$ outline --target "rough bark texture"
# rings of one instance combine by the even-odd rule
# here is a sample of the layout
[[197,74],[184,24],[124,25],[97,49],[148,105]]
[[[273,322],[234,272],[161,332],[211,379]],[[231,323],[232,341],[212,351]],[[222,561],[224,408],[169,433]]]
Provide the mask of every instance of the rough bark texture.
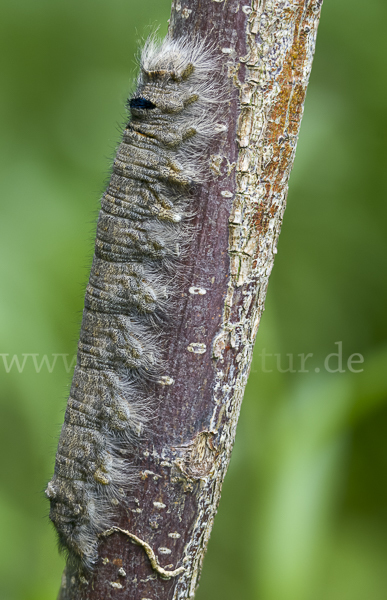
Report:
[[[138,472],[138,488],[128,508],[122,508],[116,522],[132,536],[115,532],[101,540],[99,565],[92,576],[83,577],[66,568],[58,600],[106,600],[114,598],[137,600],[181,600],[194,595],[232,449],[241,402],[249,371],[254,342],[261,316],[285,206],[290,172],[292,167],[313,55],[322,0],[252,0],[251,5],[235,0],[174,0],[169,32],[175,37],[185,34],[207,36],[221,56],[225,84],[230,86],[230,101],[224,105],[224,120],[229,130],[213,145],[211,160],[212,180],[201,188],[195,200],[197,230],[186,263],[187,285],[182,294],[171,331],[167,355],[168,375],[175,381],[158,396],[153,431],[135,460]],[[175,577],[164,578],[157,571],[157,564],[167,570],[186,569]],[[142,540],[155,554],[153,564],[146,546],[136,544],[134,536]]]

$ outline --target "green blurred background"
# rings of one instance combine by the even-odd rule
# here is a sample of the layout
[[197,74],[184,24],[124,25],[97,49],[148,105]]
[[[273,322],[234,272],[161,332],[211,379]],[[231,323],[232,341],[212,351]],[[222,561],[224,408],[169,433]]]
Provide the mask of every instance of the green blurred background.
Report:
[[[317,600],[382,600],[387,598],[387,477],[386,212],[387,16],[386,0],[325,0],[317,47],[283,229],[239,425],[236,444],[205,563],[198,599]],[[96,213],[124,115],[123,104],[131,85],[137,41],[157,23],[164,34],[171,0],[82,0],[3,0],[0,19],[1,102],[0,337],[0,445],[1,467],[0,512],[0,600],[54,600],[64,562],[57,554],[55,536],[47,520],[48,507],[42,492],[50,476],[70,378],[60,355],[51,374],[45,364],[37,374],[30,356],[22,367],[23,354],[37,354],[38,365],[44,355],[65,354],[70,362],[75,351],[84,291],[91,259]],[[343,373],[331,373],[324,368],[324,358],[338,349],[342,341]],[[281,355],[281,370],[287,367],[287,354],[293,355],[295,372],[279,373],[273,355],[262,364],[262,352]],[[349,371],[346,359],[356,352],[365,357],[360,374]],[[298,354],[312,354],[302,374]],[[16,362],[6,371],[14,354],[21,360],[20,374]],[[333,371],[335,357],[327,365]]]

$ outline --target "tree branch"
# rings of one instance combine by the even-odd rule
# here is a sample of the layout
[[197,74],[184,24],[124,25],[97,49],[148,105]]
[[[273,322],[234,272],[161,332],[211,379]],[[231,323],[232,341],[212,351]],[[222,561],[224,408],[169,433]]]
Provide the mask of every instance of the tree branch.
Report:
[[169,32],[175,39],[183,35],[206,37],[221,58],[222,77],[231,91],[223,112],[227,131],[212,143],[210,167],[214,178],[201,186],[194,201],[194,235],[184,266],[187,282],[177,304],[166,356],[166,384],[158,395],[156,413],[150,436],[135,461],[138,486],[128,508],[117,507],[119,529],[110,530],[101,540],[98,566],[91,577],[80,576],[68,566],[63,577],[59,600],[99,600],[118,597],[122,599],[180,600],[194,596],[233,444],[240,407],[249,371],[254,343],[264,304],[269,276],[272,268],[286,201],[289,177],[293,162],[313,55],[322,0],[252,0],[251,6],[236,0],[174,0]]

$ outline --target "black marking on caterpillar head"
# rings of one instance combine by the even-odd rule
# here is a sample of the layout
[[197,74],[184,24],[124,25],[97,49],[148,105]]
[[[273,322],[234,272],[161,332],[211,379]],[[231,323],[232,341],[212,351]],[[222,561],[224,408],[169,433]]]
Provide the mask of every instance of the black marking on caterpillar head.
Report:
[[206,177],[205,160],[210,140],[214,134],[221,88],[212,74],[217,63],[203,41],[182,39],[174,41],[167,38],[160,44],[148,40],[142,53],[137,91],[128,103],[132,118],[125,130],[114,161],[111,178],[102,199],[96,237],[95,252],[85,299],[76,366],[57,452],[54,475],[45,492],[51,503],[50,517],[57,529],[60,543],[69,554],[70,559],[90,569],[97,558],[98,535],[112,525],[110,516],[116,504],[124,502],[125,491],[134,485],[130,465],[125,457],[138,450],[141,437],[150,415],[150,387],[161,377],[166,317],[172,310],[181,251],[187,240],[187,219],[192,192]]
[[130,99],[129,103],[129,107],[132,109],[143,109],[150,110],[156,108],[156,105],[148,99],[141,97],[137,97],[139,98],[134,98]]

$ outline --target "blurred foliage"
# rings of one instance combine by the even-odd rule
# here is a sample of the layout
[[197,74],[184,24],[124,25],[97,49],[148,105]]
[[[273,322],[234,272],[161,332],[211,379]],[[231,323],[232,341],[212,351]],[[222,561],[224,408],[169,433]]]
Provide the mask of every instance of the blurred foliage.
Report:
[[[384,600],[387,596],[387,457],[386,234],[386,125],[387,115],[386,36],[387,4],[382,0],[325,0],[317,47],[283,229],[243,407],[236,442],[197,597],[230,600],[241,597],[262,600]],[[3,0],[0,23],[1,68],[0,111],[1,196],[0,251],[1,276],[0,305],[1,352],[7,365],[14,355],[43,354],[75,354],[85,283],[91,259],[98,202],[124,117],[123,105],[133,78],[137,42],[158,22],[164,35],[170,8],[169,0],[52,1]],[[0,498],[0,600],[52,600],[57,594],[63,562],[57,553],[54,533],[47,520],[48,507],[42,492],[50,476],[70,378],[60,356],[51,374],[44,364],[38,374],[29,356],[20,374],[15,363],[7,374],[0,356],[0,443],[2,460]],[[342,341],[343,372],[331,373],[324,366],[325,356],[338,351]],[[352,365],[359,373],[349,371],[347,359],[356,352],[364,356],[364,364]],[[274,354],[280,354],[280,368],[285,371],[291,353],[295,373],[278,371]],[[299,354],[313,353],[301,370]],[[332,371],[337,357],[330,357],[328,365]]]

